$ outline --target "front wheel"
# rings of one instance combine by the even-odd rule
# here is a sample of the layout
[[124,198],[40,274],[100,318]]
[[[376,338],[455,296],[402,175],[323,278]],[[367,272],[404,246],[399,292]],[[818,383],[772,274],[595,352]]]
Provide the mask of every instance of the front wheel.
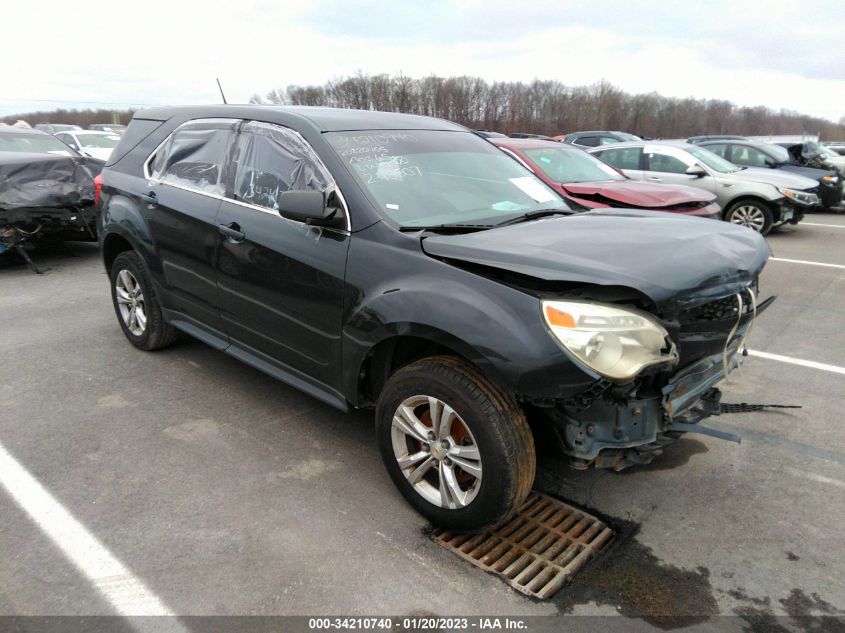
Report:
[[750,228],[764,235],[768,234],[772,227],[773,221],[773,215],[768,205],[762,202],[755,200],[739,200],[729,207],[725,214],[725,219],[729,222]]
[[376,413],[376,431],[381,454],[386,467],[396,486],[413,507],[436,525],[458,531],[474,531],[486,528],[512,515],[529,492],[534,480],[536,461],[533,439],[523,412],[513,399],[492,384],[470,365],[456,358],[441,356],[417,361],[397,371],[387,382],[380,396]]

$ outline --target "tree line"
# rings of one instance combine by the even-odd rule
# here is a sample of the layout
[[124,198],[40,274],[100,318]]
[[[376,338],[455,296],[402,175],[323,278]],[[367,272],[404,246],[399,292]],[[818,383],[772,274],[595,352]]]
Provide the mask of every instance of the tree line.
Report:
[[23,120],[33,126],[39,123],[51,123],[72,124],[87,128],[90,124],[103,123],[118,123],[126,125],[135,113],[131,110],[93,109],[78,110],[74,109],[55,109],[57,110],[31,112],[7,116],[0,118],[4,122],[11,125],[19,120]]
[[582,130],[622,130],[646,137],[676,138],[700,134],[769,135],[779,134],[818,134],[822,140],[845,140],[845,117],[838,123],[788,110],[775,110],[764,106],[740,107],[726,100],[664,97],[656,93],[630,94],[604,80],[588,86],[567,86],[558,81],[506,82],[489,82],[481,78],[468,76],[444,77],[434,75],[416,79],[399,74],[355,75],[329,81],[322,85],[290,85],[285,90],[275,89],[264,96],[254,95],[249,102],[367,109],[411,113],[439,117],[474,128],[506,133],[520,132],[553,135]]

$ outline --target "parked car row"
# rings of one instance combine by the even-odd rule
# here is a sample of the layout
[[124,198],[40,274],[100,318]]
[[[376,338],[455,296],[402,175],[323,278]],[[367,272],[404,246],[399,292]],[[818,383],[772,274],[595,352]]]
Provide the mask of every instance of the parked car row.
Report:
[[803,218],[804,212],[818,206],[817,182],[801,176],[762,169],[741,168],[700,146],[681,142],[637,141],[595,148],[589,151],[633,179],[660,183],[692,186],[714,193],[722,209],[723,216],[727,221],[749,227],[765,235],[774,226],[786,223],[796,224]]
[[[576,208],[623,207],[652,209],[722,218],[767,234],[772,228],[786,223],[797,224],[809,210],[841,210],[843,206],[843,177],[833,150],[801,137],[773,137],[771,143],[736,135],[709,135],[690,137],[685,141],[645,140],[626,132],[593,130],[550,137],[527,133],[514,133],[509,136],[489,131],[476,131],[479,135],[506,151],[558,191]],[[587,151],[615,170],[607,170],[573,154],[557,151],[563,144]],[[690,196],[690,188],[707,191],[712,198],[706,202]],[[655,185],[647,192],[641,184]]]
[[[59,132],[82,131],[82,127],[78,125],[68,124],[44,123],[38,123],[33,128],[51,134],[55,134]],[[88,130],[109,132],[119,134],[123,134],[126,128],[126,125],[105,123],[103,124],[95,124],[89,125]]]
[[492,139],[493,143],[520,161],[542,180],[562,195],[571,208],[588,209],[614,207],[657,210],[718,219],[720,215],[720,208],[713,193],[705,192],[700,189],[682,186],[668,186],[660,184],[634,180],[589,154],[574,147],[557,142],[529,139]]
[[[438,526],[475,531],[507,518],[521,505],[533,483],[538,443],[555,450],[577,468],[624,468],[653,461],[666,445],[689,431],[728,436],[699,424],[720,410],[719,382],[742,361],[745,335],[772,299],[759,300],[757,279],[771,253],[761,234],[733,224],[641,209],[582,209],[597,200],[647,196],[657,187],[643,177],[631,179],[571,145],[539,140],[484,139],[459,125],[426,117],[365,111],[257,106],[158,108],[137,113],[97,181],[98,235],[117,322],[131,345],[148,352],[174,344],[179,333],[188,334],[343,411],[374,408],[376,440],[388,474],[411,505]],[[737,168],[702,148],[653,146],[640,141],[606,146],[654,169],[664,155],[683,163],[685,180],[714,179]],[[699,186],[685,193],[707,209],[715,193]],[[772,205],[782,221],[791,205],[782,194]],[[594,187],[595,177],[617,184]]]

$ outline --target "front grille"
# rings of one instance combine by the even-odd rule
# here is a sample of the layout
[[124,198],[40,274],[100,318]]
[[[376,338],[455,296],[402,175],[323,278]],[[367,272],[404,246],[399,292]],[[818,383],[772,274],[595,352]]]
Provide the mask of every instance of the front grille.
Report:
[[[695,323],[714,321],[736,321],[738,314],[738,303],[736,295],[731,295],[726,297],[686,310],[679,315],[679,321],[681,325]],[[752,311],[752,305],[747,291],[742,291],[742,316],[749,315]],[[750,287],[756,298],[758,293],[756,280]]]

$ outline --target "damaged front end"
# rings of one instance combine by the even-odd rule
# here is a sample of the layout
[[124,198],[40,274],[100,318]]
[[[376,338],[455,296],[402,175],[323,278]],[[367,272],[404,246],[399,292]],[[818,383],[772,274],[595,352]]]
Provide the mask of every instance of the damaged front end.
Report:
[[627,382],[620,384],[604,377],[598,379],[585,391],[573,397],[538,410],[548,423],[561,451],[570,457],[575,468],[584,469],[590,466],[620,470],[633,465],[649,463],[662,452],[662,447],[688,432],[699,433],[738,442],[737,436],[700,425],[707,417],[720,414],[721,391],[715,386],[743,363],[746,339],[757,315],[767,308],[775,298],[757,304],[756,284],[750,284],[740,292],[675,312],[656,315],[675,346],[676,354],[662,363],[652,365]]
[[94,180],[102,168],[102,161],[89,158],[13,152],[0,152],[0,254],[15,252],[25,259],[35,271],[39,272],[27,252],[38,240],[49,237],[54,239],[96,241],[95,231]]

